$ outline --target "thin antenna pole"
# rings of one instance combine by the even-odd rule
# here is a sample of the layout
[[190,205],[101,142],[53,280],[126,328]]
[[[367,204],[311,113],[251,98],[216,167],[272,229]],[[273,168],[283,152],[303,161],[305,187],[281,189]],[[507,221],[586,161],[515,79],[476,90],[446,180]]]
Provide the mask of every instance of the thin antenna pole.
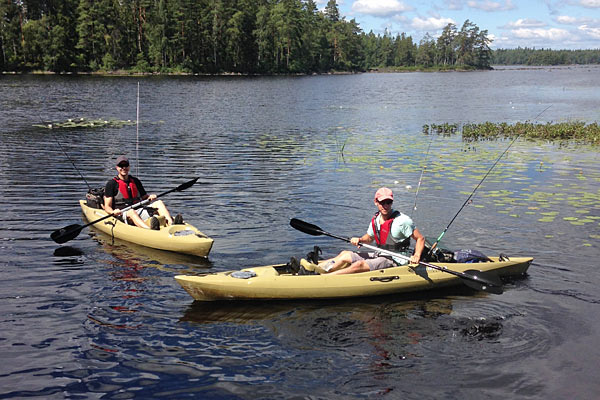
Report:
[[140,106],[139,101],[140,87],[139,82],[138,80],[137,87],[137,97],[136,118],[136,175],[139,176],[139,122]]
[[414,204],[413,208],[413,212],[417,210],[417,199],[422,181],[423,176],[425,172],[427,165],[429,151],[434,138],[433,134],[432,133],[432,137],[429,143],[426,154],[425,159],[425,163],[422,170],[416,191]]

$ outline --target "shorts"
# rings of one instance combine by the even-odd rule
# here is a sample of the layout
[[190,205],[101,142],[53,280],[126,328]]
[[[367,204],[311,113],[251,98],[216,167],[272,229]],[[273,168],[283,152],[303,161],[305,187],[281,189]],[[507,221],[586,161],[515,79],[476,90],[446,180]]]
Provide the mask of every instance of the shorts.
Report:
[[383,269],[395,266],[395,264],[391,258],[382,256],[377,256],[377,253],[373,252],[352,252],[351,259],[352,263],[363,260],[368,264],[371,271]]
[[141,207],[138,209],[132,209],[128,210],[122,214],[122,220],[127,224],[129,224],[128,217],[129,217],[129,213],[134,212],[135,212],[143,219],[141,220],[145,220],[151,217],[152,215],[147,209],[146,207]]

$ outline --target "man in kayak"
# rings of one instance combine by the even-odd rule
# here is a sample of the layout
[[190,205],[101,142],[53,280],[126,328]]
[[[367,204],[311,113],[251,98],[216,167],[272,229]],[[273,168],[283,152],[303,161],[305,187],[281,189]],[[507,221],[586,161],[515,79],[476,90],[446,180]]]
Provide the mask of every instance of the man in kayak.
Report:
[[[117,215],[121,215],[121,209],[125,208],[146,199],[153,200],[157,197],[155,194],[148,195],[139,179],[133,176],[129,175],[130,167],[129,161],[127,157],[123,155],[117,158],[116,163],[117,176],[109,180],[106,184],[104,198],[104,210],[109,213],[113,213]],[[148,229],[159,230],[160,228],[158,219],[153,216],[150,220],[150,226],[144,221],[151,216],[149,210],[156,209],[159,215],[163,215],[169,225],[183,223],[182,217],[178,214],[174,221],[162,200],[157,200],[152,203],[152,207],[141,207],[135,210],[131,209],[125,212],[122,216],[124,223],[132,223],[139,227]]]
[[[410,257],[410,263],[417,264],[420,260],[425,243],[425,238],[418,230],[410,217],[392,209],[393,193],[389,188],[383,187],[375,193],[374,202],[378,210],[370,223],[366,234],[360,237],[351,237],[350,242],[359,248],[361,243],[370,244],[374,239],[380,248],[401,253]],[[333,258],[320,263],[314,268],[318,271],[333,274],[346,274],[370,271],[387,268],[397,265],[402,265],[408,263],[404,259],[381,256],[375,251],[369,252],[357,252],[345,250]],[[416,241],[414,253],[410,256],[408,252],[411,238]],[[305,269],[310,269],[311,265],[302,259],[301,264]]]

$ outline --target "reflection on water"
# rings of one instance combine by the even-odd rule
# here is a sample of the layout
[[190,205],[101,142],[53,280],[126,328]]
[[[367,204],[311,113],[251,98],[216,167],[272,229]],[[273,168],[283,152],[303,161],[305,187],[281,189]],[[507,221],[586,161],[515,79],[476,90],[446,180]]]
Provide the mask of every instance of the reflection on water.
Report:
[[175,273],[199,273],[202,269],[211,267],[212,263],[207,258],[149,248],[115,238],[100,231],[92,228],[90,236],[99,242],[102,246],[102,248],[119,260],[134,260],[145,266],[159,269],[165,271]]
[[77,248],[70,246],[61,246],[57,248],[56,248],[54,252],[54,256],[57,257],[74,257],[83,255],[83,251]]
[[[525,279],[507,281],[505,294],[496,296],[460,287],[425,294],[331,301],[194,303],[172,276],[286,262],[291,256],[302,257],[317,244],[327,257],[348,246],[337,239],[307,236],[289,227],[290,217],[299,218],[346,237],[360,233],[373,214],[372,193],[383,184],[395,190],[395,207],[413,216],[424,235],[436,238],[507,145],[507,141],[463,143],[459,137],[423,136],[422,127],[425,123],[512,122],[529,120],[551,104],[537,122],[577,119],[594,123],[600,104],[597,68],[507,70],[486,73],[380,74],[306,77],[161,77],[127,78],[14,76],[0,79],[1,154],[0,183],[5,190],[0,200],[5,216],[0,238],[2,263],[0,348],[5,362],[0,367],[0,398],[40,397],[177,398],[368,398],[390,395],[396,398],[593,398],[600,390],[593,368],[600,358],[596,304],[600,302],[596,261],[600,228],[600,171],[597,148],[517,141],[490,174],[443,238],[443,247],[477,249],[489,254],[528,255],[536,258]],[[82,221],[77,201],[89,189],[58,146],[59,142],[92,187],[101,186],[114,173],[113,158],[126,151],[149,192],[161,192],[199,175],[198,185],[164,199],[172,213],[179,213],[216,241],[209,260],[154,250],[115,240],[91,227],[65,245],[57,246],[48,236],[54,229]],[[141,123],[138,137],[134,126],[51,130],[31,127],[43,120],[62,121],[78,117],[126,120],[136,117],[137,81],[140,85]],[[414,211],[415,190],[422,172],[422,184]]]

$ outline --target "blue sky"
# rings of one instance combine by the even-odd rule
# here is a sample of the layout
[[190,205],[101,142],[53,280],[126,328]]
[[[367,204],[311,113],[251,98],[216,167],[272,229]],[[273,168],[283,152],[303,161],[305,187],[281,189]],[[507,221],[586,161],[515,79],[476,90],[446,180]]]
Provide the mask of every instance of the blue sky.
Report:
[[[460,29],[465,20],[469,19],[482,30],[487,30],[489,38],[493,40],[491,45],[492,49],[503,48],[529,47],[559,49],[600,49],[600,0],[434,0],[430,1],[408,0],[338,0],[338,6],[342,15],[346,20],[355,19],[366,34],[371,30],[376,34],[383,34],[386,28],[394,35],[404,32],[411,36],[417,43],[427,33],[436,38],[447,23],[454,23]],[[318,6],[323,9],[328,0],[318,0]]]

